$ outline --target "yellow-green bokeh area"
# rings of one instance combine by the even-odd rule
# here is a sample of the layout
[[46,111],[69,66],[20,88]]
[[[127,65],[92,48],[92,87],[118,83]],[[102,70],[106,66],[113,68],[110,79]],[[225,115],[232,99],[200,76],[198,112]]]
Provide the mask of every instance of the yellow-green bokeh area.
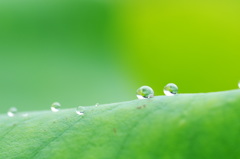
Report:
[[136,1],[132,0],[126,1],[90,0],[86,1],[64,0],[46,0],[32,1],[28,0],[18,1],[11,0],[0,2],[0,95],[0,113],[6,112],[9,107],[15,106],[22,110],[32,110],[49,109],[52,102],[58,101],[66,108],[82,105],[93,105],[97,103],[110,103],[136,99],[136,89],[144,84],[152,87],[157,95],[163,94],[163,86],[170,82],[178,85],[180,93],[203,92],[208,92],[235,89],[240,78],[239,71],[239,65],[240,5],[238,1],[153,1]]
[[240,78],[239,70],[240,66],[240,28],[240,6],[238,1],[148,1],[124,4],[119,12],[121,21],[118,25],[123,28],[123,38],[126,45],[123,58],[123,61],[127,61],[128,66],[133,73],[135,78],[138,77],[136,81],[139,85],[144,84],[149,84],[157,89],[157,93],[162,94],[162,87],[169,82],[175,82],[179,87],[179,92],[185,93],[189,92],[205,92],[227,90],[237,88],[237,83]]

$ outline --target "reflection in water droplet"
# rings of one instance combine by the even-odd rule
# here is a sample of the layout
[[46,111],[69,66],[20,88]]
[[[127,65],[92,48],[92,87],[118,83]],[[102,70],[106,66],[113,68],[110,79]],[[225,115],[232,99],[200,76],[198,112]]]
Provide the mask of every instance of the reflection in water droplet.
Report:
[[137,95],[136,95],[138,99],[142,99],[155,97],[154,96],[154,92],[152,88],[148,86],[143,86],[137,89]]
[[51,106],[51,111],[54,112],[58,112],[60,110],[61,104],[58,102],[54,102]]
[[11,117],[15,116],[17,112],[17,108],[15,107],[11,107],[7,113],[9,117]]
[[167,96],[173,96],[177,94],[178,93],[178,89],[177,85],[174,84],[174,83],[171,83],[167,84],[164,88],[164,94]]
[[82,106],[78,106],[76,109],[76,113],[79,115],[84,115],[84,107]]

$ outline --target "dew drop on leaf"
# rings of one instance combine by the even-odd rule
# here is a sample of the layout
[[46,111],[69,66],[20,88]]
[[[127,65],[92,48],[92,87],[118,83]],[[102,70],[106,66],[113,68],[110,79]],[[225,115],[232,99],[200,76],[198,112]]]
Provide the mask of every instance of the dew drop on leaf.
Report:
[[15,107],[11,107],[8,111],[7,113],[9,117],[14,117],[15,116],[17,112],[17,108]]
[[78,106],[76,109],[76,113],[79,115],[84,115],[84,107],[82,106]]
[[164,94],[167,96],[173,96],[177,94],[178,93],[178,89],[177,85],[173,83],[171,83],[167,84],[164,88]]
[[137,98],[140,99],[150,98],[154,97],[154,92],[152,88],[148,86],[143,86],[137,89]]
[[60,110],[61,104],[58,102],[54,102],[51,106],[51,111],[54,112],[58,112]]

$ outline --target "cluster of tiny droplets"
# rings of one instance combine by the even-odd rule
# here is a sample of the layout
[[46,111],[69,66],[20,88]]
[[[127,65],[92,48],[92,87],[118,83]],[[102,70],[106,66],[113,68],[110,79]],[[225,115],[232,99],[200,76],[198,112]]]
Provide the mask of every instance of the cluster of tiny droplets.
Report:
[[[58,112],[60,110],[61,104],[58,102],[54,102],[51,106],[51,111],[54,112]],[[76,109],[76,114],[80,115],[84,115],[85,109],[86,108],[82,106],[78,106]],[[98,107],[99,105],[99,103],[96,103],[95,106]]]

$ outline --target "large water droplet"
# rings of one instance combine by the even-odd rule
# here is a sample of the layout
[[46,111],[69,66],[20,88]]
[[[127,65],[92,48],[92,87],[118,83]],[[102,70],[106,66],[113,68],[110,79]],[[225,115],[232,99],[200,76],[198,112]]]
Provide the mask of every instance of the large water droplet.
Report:
[[140,99],[150,98],[154,97],[154,92],[152,88],[148,86],[143,86],[137,89],[137,98]]
[[177,94],[178,93],[178,89],[177,85],[173,83],[171,83],[167,84],[164,88],[164,94],[167,96],[173,96]]
[[11,107],[8,111],[7,113],[9,117],[11,117],[15,116],[17,112],[17,108],[15,107]]
[[54,102],[51,106],[51,111],[54,112],[58,112],[60,110],[61,104],[58,102]]
[[76,109],[76,113],[79,115],[84,115],[85,110],[83,106],[78,106]]

